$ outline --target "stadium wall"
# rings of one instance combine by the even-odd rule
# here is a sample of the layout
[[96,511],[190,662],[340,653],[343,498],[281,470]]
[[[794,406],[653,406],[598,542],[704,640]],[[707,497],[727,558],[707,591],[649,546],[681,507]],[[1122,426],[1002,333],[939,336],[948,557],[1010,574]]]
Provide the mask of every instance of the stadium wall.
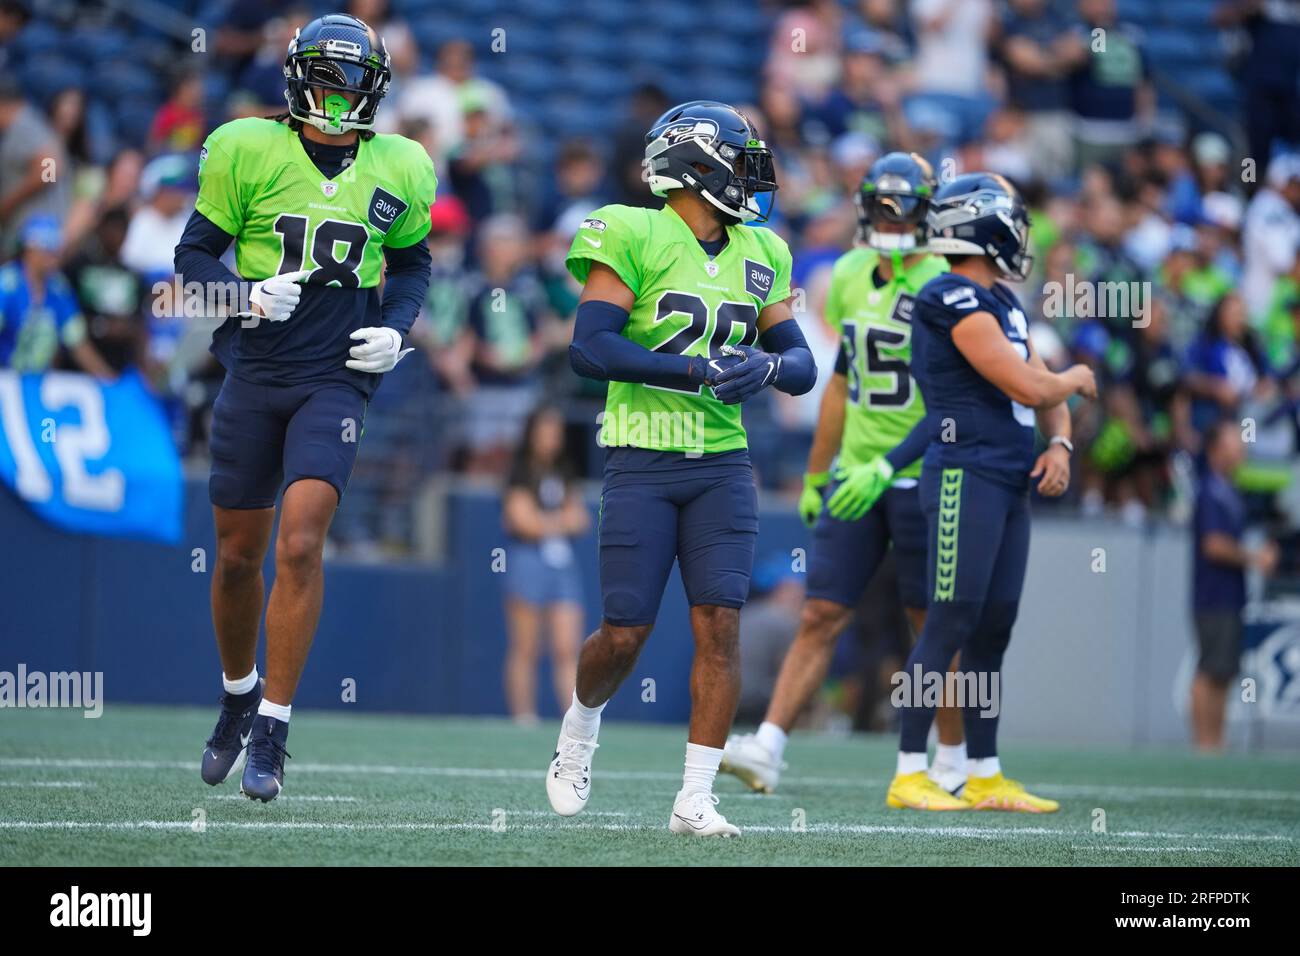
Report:
[[[1190,647],[1188,543],[1185,532],[1167,528],[1145,534],[1117,526],[1042,517],[1035,524],[1026,596],[1005,672],[1005,733],[1013,738],[1135,745],[1185,741],[1185,721],[1179,711]],[[214,540],[204,482],[187,483],[184,544],[178,547],[65,534],[32,516],[7,490],[0,494],[0,541],[5,542],[0,594],[6,608],[0,631],[0,669],[101,670],[109,702],[205,704],[215,701],[217,658],[211,634],[208,593]],[[493,549],[503,546],[498,497],[489,491],[454,491],[447,500],[446,561],[440,565],[327,562],[325,607],[297,706],[425,713],[504,714],[500,672],[505,643],[499,575],[492,573]],[[692,652],[684,593],[673,575],[658,625],[632,680],[609,706],[610,717],[682,723],[690,710],[686,676]],[[806,533],[787,506],[764,508],[758,553],[764,556],[806,545]],[[587,588],[587,623],[594,626],[599,614],[594,538],[578,546]],[[344,703],[344,681],[355,680],[355,703]],[[653,701],[644,683],[653,678]]]

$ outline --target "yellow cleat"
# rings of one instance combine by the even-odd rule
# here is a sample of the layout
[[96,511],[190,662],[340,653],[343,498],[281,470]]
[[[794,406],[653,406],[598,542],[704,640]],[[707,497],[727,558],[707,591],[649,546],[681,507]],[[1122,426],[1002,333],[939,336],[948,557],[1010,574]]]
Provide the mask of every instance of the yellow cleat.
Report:
[[990,777],[969,777],[962,795],[970,809],[1039,813],[1056,812],[1059,808],[1059,802],[1029,794],[1020,783],[1009,779],[999,773]]
[[914,773],[896,775],[890,785],[886,802],[889,807],[936,811],[952,811],[969,809],[969,804],[962,799],[954,796],[935,783],[924,770]]

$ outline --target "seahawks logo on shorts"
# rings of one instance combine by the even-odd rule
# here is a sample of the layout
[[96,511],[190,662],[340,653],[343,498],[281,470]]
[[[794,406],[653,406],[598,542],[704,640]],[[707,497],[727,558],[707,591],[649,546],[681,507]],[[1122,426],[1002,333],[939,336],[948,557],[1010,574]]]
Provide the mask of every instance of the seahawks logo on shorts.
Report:
[[381,232],[387,233],[397,218],[407,210],[409,204],[380,187],[376,187],[370,199],[368,211],[368,222]]
[[745,288],[746,292],[764,300],[771,294],[775,273],[773,269],[765,265],[745,258],[744,262],[745,274]]

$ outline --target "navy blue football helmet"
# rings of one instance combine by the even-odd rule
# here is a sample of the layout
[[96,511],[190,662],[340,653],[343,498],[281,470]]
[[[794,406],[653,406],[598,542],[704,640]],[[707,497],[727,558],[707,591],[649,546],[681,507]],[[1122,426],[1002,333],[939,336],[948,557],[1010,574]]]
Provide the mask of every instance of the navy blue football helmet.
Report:
[[[926,224],[931,201],[938,185],[930,163],[917,153],[891,152],[877,160],[868,171],[854,196],[858,216],[860,240],[870,247],[883,251],[915,252],[924,249],[927,236]],[[881,232],[877,227],[883,224],[911,226],[909,232]]]
[[752,122],[736,109],[720,102],[699,100],[675,106],[660,117],[647,133],[644,165],[647,180],[654,195],[663,197],[672,189],[685,188],[695,192],[726,216],[737,221],[764,221],[767,217],[761,210],[756,199],[758,193],[776,191],[777,186],[771,150],[762,142]]
[[996,173],[967,173],[939,187],[931,205],[927,228],[930,251],[945,255],[973,255],[988,256],[1004,278],[1023,283],[1034,266],[1034,257],[1030,254],[1030,213],[1014,186]]
[[1022,282],[1032,269],[1033,259],[1028,252],[1030,219],[1028,211],[1015,187],[1001,175],[981,172],[963,175],[940,187],[936,193],[929,212],[927,245],[930,251],[943,254],[988,256],[1004,278]]
[[[313,20],[298,30],[289,45],[283,69],[288,87],[285,94],[291,117],[330,134],[337,134],[350,130],[371,130],[377,106],[387,91],[391,75],[389,56],[382,40],[372,28],[358,18],[345,14],[331,14]],[[334,93],[349,93],[357,98],[350,107],[345,99]],[[320,88],[322,102],[317,102],[313,88]]]

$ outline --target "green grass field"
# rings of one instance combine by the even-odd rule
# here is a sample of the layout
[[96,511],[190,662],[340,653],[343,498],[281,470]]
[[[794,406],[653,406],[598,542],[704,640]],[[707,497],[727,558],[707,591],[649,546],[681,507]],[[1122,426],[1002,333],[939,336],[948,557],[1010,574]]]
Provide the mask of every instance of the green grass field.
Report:
[[[1051,865],[1295,865],[1300,862],[1300,763],[1291,756],[1200,757],[1180,752],[1121,753],[1015,746],[1003,754],[1009,771],[1032,788],[1063,801],[1062,812],[1045,816],[987,813],[929,814],[888,809],[883,800],[896,742],[892,738],[795,736],[787,756],[791,766],[776,796],[751,796],[734,777],[720,779],[721,810],[745,831],[741,840],[695,840],[671,835],[666,826],[685,744],[685,728],[605,723],[597,756],[590,807],[578,818],[560,819],[550,812],[542,782],[557,728],[521,730],[503,721],[299,713],[294,718],[285,793],[270,806],[240,798],[236,780],[210,790],[197,777],[198,755],[215,716],[211,710],[109,707],[98,721],[67,711],[0,711],[0,865],[298,864],[313,865],[682,865],[1046,864]],[[1096,809],[1105,810],[1106,834],[1092,830]]]

